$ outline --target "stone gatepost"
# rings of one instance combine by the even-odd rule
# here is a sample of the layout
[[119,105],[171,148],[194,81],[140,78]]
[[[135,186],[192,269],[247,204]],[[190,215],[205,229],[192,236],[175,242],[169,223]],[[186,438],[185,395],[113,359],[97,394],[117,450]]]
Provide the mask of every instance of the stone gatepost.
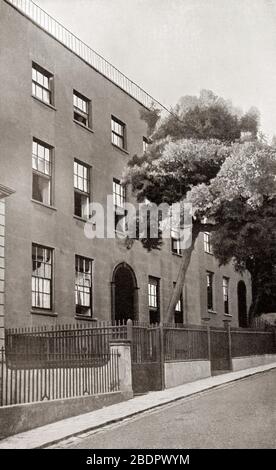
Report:
[[132,379],[131,353],[131,341],[123,339],[114,340],[110,341],[110,351],[114,353],[118,353],[119,372],[120,390],[127,398],[131,398],[133,396]]
[[0,184],[0,349],[4,346],[5,310],[4,305],[5,307],[5,246],[5,199],[8,195],[12,194],[13,191],[5,187]]

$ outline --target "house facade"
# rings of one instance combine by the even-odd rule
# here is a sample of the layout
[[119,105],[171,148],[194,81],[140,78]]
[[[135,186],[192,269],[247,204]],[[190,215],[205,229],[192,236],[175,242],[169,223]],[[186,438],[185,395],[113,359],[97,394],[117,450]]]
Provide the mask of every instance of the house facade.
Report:
[[[113,238],[89,238],[85,231],[90,202],[96,202],[105,207],[107,195],[112,196],[114,215],[118,233],[124,221],[124,203],[132,201],[132,195],[120,185],[126,163],[134,154],[142,155],[147,143],[147,127],[139,113],[153,102],[151,97],[43,12],[29,0],[0,0],[0,76],[1,80],[0,101],[0,129],[1,141],[0,166],[0,184],[13,189],[16,193],[6,200],[5,221],[5,244],[0,233],[0,273],[2,273],[5,245],[5,284],[0,281],[0,329],[16,327],[110,320],[167,321],[166,313],[181,264],[181,253],[170,239],[165,240],[161,250],[147,252],[138,240],[130,247],[115,233]],[[175,319],[177,323],[200,324],[208,318],[213,325],[222,326],[224,320],[229,320],[235,326],[245,326],[247,313],[251,299],[250,275],[239,276],[230,265],[220,268],[212,253],[208,233],[199,236],[191,261],[181,298],[176,308]]]

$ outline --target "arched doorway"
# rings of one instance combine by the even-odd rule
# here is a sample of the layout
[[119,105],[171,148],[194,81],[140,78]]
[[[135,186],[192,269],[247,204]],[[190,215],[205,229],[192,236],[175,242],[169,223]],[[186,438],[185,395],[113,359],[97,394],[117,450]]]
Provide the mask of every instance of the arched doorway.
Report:
[[112,283],[112,316],[113,320],[118,321],[125,321],[128,319],[136,320],[138,316],[138,290],[136,278],[134,272],[130,266],[126,263],[119,263],[114,270],[113,274]]
[[238,284],[237,288],[238,304],[238,308],[239,326],[244,328],[248,326],[247,313],[246,289],[246,286],[244,282],[245,281],[239,281]]

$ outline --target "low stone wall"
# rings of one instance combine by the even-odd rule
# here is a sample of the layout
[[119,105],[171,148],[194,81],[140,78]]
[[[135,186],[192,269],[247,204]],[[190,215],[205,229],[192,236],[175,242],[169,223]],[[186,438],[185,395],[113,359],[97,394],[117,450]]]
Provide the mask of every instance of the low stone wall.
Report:
[[210,361],[206,360],[196,360],[192,361],[183,361],[169,362],[165,362],[165,388],[169,388],[173,387],[197,380],[211,376],[211,370]]
[[256,355],[241,357],[236,358],[232,358],[233,371],[236,371],[249,368],[276,362],[276,354],[268,354],[264,355]]
[[41,426],[48,424],[67,418],[90,412],[132,398],[133,394],[130,392],[114,392],[112,393],[90,396],[84,396],[76,398],[71,398],[56,400],[0,407],[0,439]]

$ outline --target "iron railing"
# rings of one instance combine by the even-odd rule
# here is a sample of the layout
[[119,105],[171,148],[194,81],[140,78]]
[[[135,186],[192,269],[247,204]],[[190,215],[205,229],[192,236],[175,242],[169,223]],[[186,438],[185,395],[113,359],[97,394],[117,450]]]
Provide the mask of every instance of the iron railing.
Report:
[[[52,400],[70,398],[119,391],[120,387],[119,378],[119,356],[117,352],[104,353],[95,355],[91,354],[86,356],[86,361],[76,365],[66,362],[62,364],[60,358],[48,365],[44,364],[44,367],[34,367],[33,363],[14,366],[15,360],[12,367],[5,354],[4,347],[0,351],[0,406],[4,406],[16,404],[38,402],[48,400]],[[38,359],[34,358],[34,363],[38,363]]]
[[166,108],[131,80],[110,63],[88,46],[42,9],[30,0],[6,0],[6,2],[12,5],[29,18],[37,25],[65,46],[77,55],[83,60],[139,102],[146,107],[149,108],[154,104],[166,110]]
[[255,355],[274,354],[276,353],[276,339],[275,332],[271,331],[246,330],[244,329],[231,329],[231,347],[232,357],[238,357]]
[[127,327],[125,323],[112,324],[109,322],[99,322],[96,324],[71,324],[55,325],[51,327],[39,326],[35,327],[6,329],[5,338],[5,345],[7,361],[11,367],[24,367],[25,363],[29,367],[52,367],[59,364],[78,365],[87,364],[92,361],[95,362],[97,355],[108,354],[110,341],[114,340],[127,338]]
[[199,326],[186,326],[181,328],[174,325],[166,325],[164,328],[164,355],[165,361],[192,360],[208,359],[208,334],[207,329]]

